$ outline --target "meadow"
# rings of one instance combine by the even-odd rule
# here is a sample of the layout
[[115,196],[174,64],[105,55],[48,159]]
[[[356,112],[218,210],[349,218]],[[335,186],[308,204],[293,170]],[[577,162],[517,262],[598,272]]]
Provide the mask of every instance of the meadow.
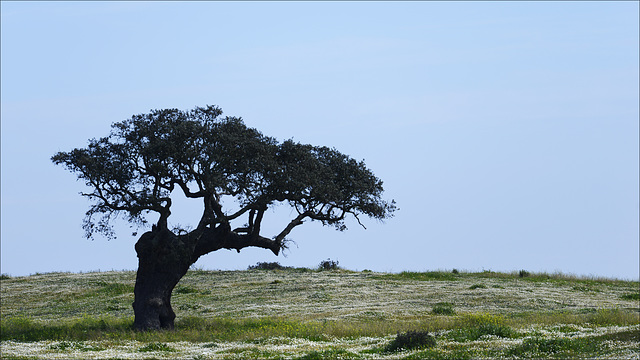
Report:
[[247,359],[424,359],[529,358],[640,358],[640,282],[521,271],[512,273],[448,271],[385,273],[360,271],[288,268],[271,270],[221,271],[190,270],[174,290],[172,304],[177,316],[175,331],[134,332],[132,307],[135,272],[47,273],[21,277],[1,276],[0,356],[4,359]]

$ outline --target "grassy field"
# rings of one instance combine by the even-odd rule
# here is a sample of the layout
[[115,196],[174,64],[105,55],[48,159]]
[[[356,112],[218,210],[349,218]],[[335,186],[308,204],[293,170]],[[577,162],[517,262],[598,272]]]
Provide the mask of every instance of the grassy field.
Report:
[[172,302],[177,315],[176,330],[141,333],[132,330],[134,272],[52,273],[18,277],[1,276],[1,354],[2,359],[84,358],[130,359],[134,358],[177,359],[324,359],[352,359],[589,358],[640,358],[640,286],[638,282],[548,274],[532,274],[525,271],[511,273],[443,271],[395,274],[333,270],[286,269],[282,270],[210,271],[190,270],[174,291]]

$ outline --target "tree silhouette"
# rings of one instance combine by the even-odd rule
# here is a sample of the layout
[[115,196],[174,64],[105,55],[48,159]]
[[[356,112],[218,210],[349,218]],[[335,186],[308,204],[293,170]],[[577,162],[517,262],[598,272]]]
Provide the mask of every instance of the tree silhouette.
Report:
[[[170,303],[172,290],[187,271],[202,255],[221,249],[265,248],[277,255],[286,245],[286,236],[296,227],[309,220],[332,226],[341,231],[346,229],[345,219],[350,216],[362,225],[360,215],[380,220],[391,217],[396,208],[394,201],[387,202],[382,199],[383,184],[365,165],[334,149],[301,144],[288,140],[281,143],[245,125],[241,118],[222,116],[222,110],[214,105],[186,111],[174,109],[154,110],[114,124],[108,137],[90,140],[87,147],[55,154],[51,159],[55,164],[62,165],[82,179],[91,191],[80,194],[93,200],[82,225],[88,238],[100,233],[110,238],[115,237],[112,220],[121,216],[134,225],[148,227],[148,215],[157,213],[158,219],[149,231],[142,234],[135,246],[139,261],[134,294],[135,329],[173,329],[175,316]],[[168,228],[174,190],[181,192],[188,198],[201,200],[202,214],[195,229],[177,233]],[[265,210],[277,204],[288,204],[295,212],[295,217],[277,234],[269,238],[261,235],[261,226]],[[243,220],[243,225],[234,228],[231,224]]]

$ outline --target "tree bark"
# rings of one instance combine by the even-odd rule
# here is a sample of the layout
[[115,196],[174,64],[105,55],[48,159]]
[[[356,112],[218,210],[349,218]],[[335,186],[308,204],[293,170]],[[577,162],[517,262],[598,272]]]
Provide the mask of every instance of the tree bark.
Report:
[[241,235],[231,231],[227,226],[220,225],[215,228],[202,228],[185,235],[176,235],[167,229],[159,227],[142,235],[135,246],[139,262],[134,293],[135,298],[133,305],[135,318],[134,323],[134,328],[141,331],[165,329],[169,330],[174,329],[174,321],[176,316],[171,306],[171,294],[176,285],[186,273],[191,265],[197,261],[200,256],[223,248],[238,250],[250,246],[268,249],[278,256],[282,242],[251,234]]
[[192,246],[184,243],[181,238],[168,230],[157,230],[143,234],[136,244],[135,248],[139,259],[139,263],[134,291],[135,299],[133,305],[135,317],[134,324],[135,330],[146,330],[173,329],[175,316],[171,306],[171,293],[179,281],[186,273],[191,263]]

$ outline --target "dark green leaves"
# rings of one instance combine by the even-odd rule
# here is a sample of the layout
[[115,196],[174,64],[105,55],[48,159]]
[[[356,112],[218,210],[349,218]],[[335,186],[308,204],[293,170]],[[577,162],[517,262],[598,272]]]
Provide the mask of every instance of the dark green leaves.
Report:
[[[170,214],[171,194],[177,186],[188,198],[205,198],[205,216],[216,209],[215,222],[227,222],[249,211],[249,228],[259,230],[263,212],[269,206],[278,202],[289,203],[298,213],[298,218],[287,227],[286,234],[304,218],[316,220],[343,230],[345,217],[350,214],[357,218],[362,214],[378,219],[389,218],[396,209],[394,202],[389,203],[382,200],[382,183],[365,165],[333,149],[296,143],[290,140],[280,143],[245,125],[241,118],[222,116],[222,110],[214,105],[186,111],[174,109],[154,110],[114,124],[108,137],[90,141],[88,147],[55,154],[51,160],[75,173],[93,192],[83,194],[96,202],[88,212],[85,227],[88,237],[95,231],[110,235],[110,221],[120,213],[125,213],[127,221],[144,223],[143,214],[152,211],[160,214],[159,226],[163,225]],[[233,197],[239,204],[241,209],[232,216],[222,212],[220,198]],[[94,219],[94,215],[103,215],[101,220]]]
[[277,156],[278,168],[272,177],[273,199],[286,200],[300,213],[308,212],[308,217],[332,225],[341,230],[345,229],[344,222],[345,216],[350,213],[355,216],[363,214],[380,220],[390,216],[395,210],[395,204],[385,202],[381,197],[383,191],[382,182],[365,166],[364,162],[359,162],[333,149],[300,144],[288,140],[281,144]]

